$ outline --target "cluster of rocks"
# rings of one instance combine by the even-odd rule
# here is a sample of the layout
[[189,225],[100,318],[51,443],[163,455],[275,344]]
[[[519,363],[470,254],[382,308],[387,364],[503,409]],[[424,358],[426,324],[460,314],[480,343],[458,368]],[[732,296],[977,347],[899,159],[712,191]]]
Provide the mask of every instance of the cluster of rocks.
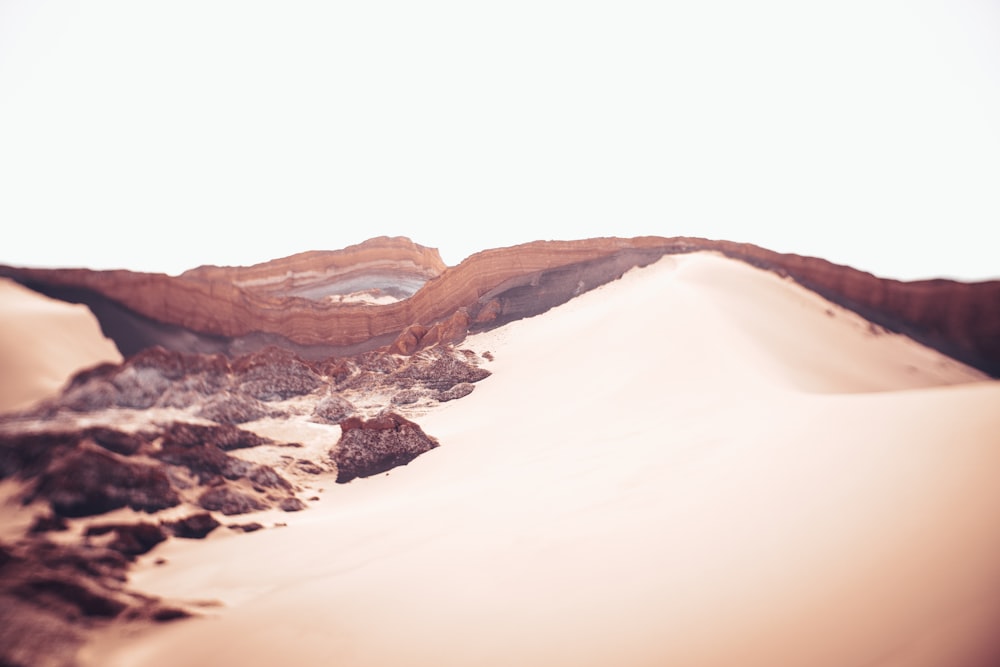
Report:
[[277,443],[232,425],[207,425],[176,422],[158,429],[130,433],[104,427],[92,427],[77,431],[47,431],[0,434],[0,478],[15,477],[26,482],[23,502],[47,501],[56,516],[74,518],[101,514],[126,507],[136,511],[151,513],[176,506],[185,501],[228,516],[277,506],[290,511],[303,508],[290,483],[269,466],[250,462],[227,454],[231,450]]
[[438,442],[426,435],[418,425],[392,412],[387,412],[369,420],[354,417],[341,422],[342,437],[331,455],[337,467],[337,483],[345,483],[359,477],[368,477],[407,464],[418,456],[438,446]]
[[[93,543],[61,544],[36,536],[30,536],[13,543],[0,543],[0,664],[13,667],[64,667],[75,663],[75,656],[90,630],[102,627],[114,621],[145,621],[162,622],[188,617],[191,612],[126,589],[127,570],[131,556],[124,552],[130,548],[117,538],[107,545]],[[131,546],[142,549],[144,536],[137,536]]]
[[[341,425],[341,439],[329,455],[338,468],[338,482],[371,475],[405,463],[436,445],[416,424],[386,408],[452,400],[471,393],[474,383],[488,376],[473,352],[437,346],[406,357],[375,351],[352,357],[308,362],[281,348],[269,348],[232,360],[220,355],[185,354],[152,347],[119,365],[103,365],[77,374],[60,397],[39,408],[40,418],[54,411],[91,412],[112,408],[189,407],[193,416],[217,422],[210,425],[176,421],[165,425],[149,424],[134,432],[100,426],[74,430],[4,429],[0,434],[0,479],[15,477],[27,482],[23,494],[25,503],[45,501],[56,517],[87,517],[126,507],[151,514],[186,502],[227,516],[276,507],[290,512],[304,508],[291,483],[271,467],[230,455],[231,450],[277,444],[234,424],[281,413],[271,403],[309,395],[313,421]],[[298,461],[305,473],[322,472],[318,461]],[[372,411],[371,396],[377,396],[382,404]],[[361,410],[359,399],[369,400]]]
[[445,402],[466,396],[474,390],[474,384],[492,374],[478,365],[477,354],[468,350],[455,350],[449,347],[436,346],[406,357],[382,353],[367,353],[352,359],[326,396],[315,406],[314,415],[320,422],[339,423],[347,417],[356,416],[359,412],[351,402],[351,396],[387,395],[389,404],[395,408],[420,404],[424,406]]
[[[128,563],[170,538],[203,539],[222,524],[211,512],[232,515],[272,507],[293,511],[305,508],[290,483],[269,466],[249,462],[229,455],[232,450],[276,443],[231,425],[207,425],[178,422],[131,433],[103,426],[61,431],[4,429],[0,434],[0,479],[16,480],[22,503],[48,507],[18,540],[0,544],[0,665],[69,665],[87,630],[115,621],[165,621],[188,616],[188,612],[125,589]],[[185,502],[202,507],[178,518],[86,523],[77,527],[77,533],[53,542],[52,535],[71,530],[70,520],[84,521],[124,507],[150,515]],[[251,523],[233,527],[248,532],[261,526]]]
[[[118,365],[106,364],[76,374],[60,397],[0,422],[0,480],[14,479],[22,504],[46,508],[18,540],[0,544],[0,665],[69,665],[89,629],[117,620],[167,621],[190,613],[125,589],[127,565],[169,538],[202,539],[221,526],[220,518],[274,508],[291,512],[307,507],[283,473],[318,475],[336,466],[338,483],[386,472],[439,445],[416,424],[393,410],[419,408],[465,396],[488,374],[474,353],[437,345],[406,357],[384,351],[309,362],[286,350],[272,347],[233,360],[221,355],[187,354],[151,347]],[[247,459],[231,454],[236,450],[269,446],[302,447],[297,443],[278,443],[237,425],[265,418],[294,417],[340,426],[341,437],[322,460],[280,455],[276,468],[259,462],[278,452],[261,452]],[[131,429],[87,425],[99,414],[98,422],[120,423],[114,409],[146,410],[150,408],[176,408],[187,415],[160,411],[129,418]],[[124,507],[148,515],[149,519],[86,522]],[[253,521],[228,526],[247,533],[263,525]],[[155,516],[172,507],[169,520]],[[182,505],[195,508],[177,518]],[[39,648],[38,636],[48,637],[46,646]]]
[[231,361],[223,355],[187,354],[154,347],[138,353],[119,365],[105,364],[77,374],[58,398],[40,406],[39,410],[52,412],[62,409],[78,412],[90,412],[111,408],[147,409],[152,408],[197,408],[199,416],[218,423],[239,424],[269,416],[282,416],[280,411],[268,406],[265,402],[310,393],[324,382],[310,367],[289,352],[278,348],[271,348]]
[[[78,373],[69,383],[62,395],[35,408],[35,416],[50,417],[61,411],[87,413],[114,408],[136,409],[161,408],[186,409],[195,417],[221,424],[242,424],[268,417],[280,418],[288,416],[289,406],[283,402],[300,397],[312,402],[313,416],[318,422],[335,424],[351,416],[371,416],[387,406],[422,406],[453,400],[472,393],[475,383],[491,374],[479,365],[476,353],[437,345],[407,357],[378,350],[350,357],[308,361],[283,348],[271,347],[231,360],[220,354],[213,355],[180,353],[157,347],[144,350],[119,365],[106,364]],[[384,405],[372,411],[372,397],[385,397]]]

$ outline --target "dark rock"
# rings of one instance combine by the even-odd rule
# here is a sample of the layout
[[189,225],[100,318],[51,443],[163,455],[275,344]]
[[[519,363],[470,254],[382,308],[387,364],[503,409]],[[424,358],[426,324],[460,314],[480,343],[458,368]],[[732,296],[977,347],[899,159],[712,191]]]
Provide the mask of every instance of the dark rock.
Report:
[[295,462],[295,466],[301,471],[311,475],[319,475],[326,471],[326,469],[309,460],[304,459],[300,459]]
[[68,409],[78,412],[90,412],[114,407],[118,404],[119,390],[110,382],[104,378],[95,377],[82,384],[69,387],[60,399],[60,403]]
[[158,622],[166,622],[192,617],[191,613],[179,608],[171,607],[158,607],[150,616],[151,620]]
[[191,539],[203,539],[221,524],[208,512],[201,512],[178,520],[164,523],[163,526],[175,536],[180,538]]
[[389,374],[398,369],[402,362],[392,355],[374,351],[370,351],[360,355],[356,358],[359,369],[376,373]]
[[77,655],[88,630],[126,621],[155,618],[161,614],[169,616],[169,607],[161,606],[156,599],[123,590],[128,561],[122,554],[105,548],[84,544],[59,544],[32,538],[0,546],[0,665],[26,667],[66,667],[77,664]]
[[231,480],[239,479],[246,475],[252,464],[230,456],[214,446],[205,444],[187,445],[165,442],[160,450],[152,454],[158,459],[166,463],[185,467],[195,476],[199,484],[207,484],[214,478],[221,476]]
[[331,457],[338,467],[337,483],[345,483],[357,477],[365,477],[381,473],[401,465],[405,465],[421,454],[438,446],[437,442],[426,435],[418,425],[394,413],[384,413],[368,421],[353,416],[341,423],[342,437],[331,453]]
[[31,534],[36,534],[46,532],[60,532],[68,530],[69,526],[65,518],[54,514],[38,515],[27,532]]
[[72,376],[67,384],[66,388],[71,389],[83,386],[95,380],[108,380],[121,365],[109,362],[105,362],[95,366],[81,370]]
[[436,348],[413,355],[404,367],[393,375],[393,382],[400,387],[422,386],[437,391],[445,391],[458,384],[477,382],[491,375],[490,371],[477,366],[447,348]]
[[152,347],[139,352],[120,365],[105,364],[75,375],[60,401],[62,405],[72,410],[85,412],[115,407],[143,409],[155,406],[184,408],[199,402],[205,397],[228,387],[230,382],[228,361],[221,355],[186,354],[166,350],[161,347]]
[[272,440],[229,424],[213,425],[203,425],[184,422],[172,422],[163,433],[165,447],[177,445],[188,447],[204,444],[213,446],[224,451],[254,447],[267,444],[275,444]]
[[319,401],[316,405],[314,409],[313,415],[322,420],[329,423],[338,423],[356,412],[355,406],[345,399],[335,394],[330,394]]
[[121,407],[140,409],[151,408],[170,386],[170,381],[159,368],[153,366],[139,365],[125,365],[116,373],[111,382],[118,392],[116,404]]
[[256,420],[269,416],[270,411],[262,402],[250,396],[234,392],[226,392],[212,397],[202,405],[198,412],[198,416],[222,424],[238,424]]
[[101,449],[81,448],[68,453],[57,461],[39,477],[27,500],[46,498],[56,513],[68,517],[78,517],[100,514],[127,506],[138,511],[153,512],[177,505],[181,501],[163,471],[151,465],[122,460]]
[[468,395],[476,388],[472,383],[460,383],[444,391],[438,392],[437,399],[440,402],[445,402],[458,399]]
[[62,457],[76,446],[79,436],[73,433],[61,432],[42,432],[38,433],[14,434],[0,434],[0,479],[16,476],[22,479],[29,479],[37,476],[43,472],[54,458]]
[[164,377],[170,380],[178,380],[192,375],[203,374],[218,377],[223,377],[231,371],[228,361],[224,355],[218,354],[213,355],[191,354],[168,350],[159,346],[154,346],[143,350],[130,357],[123,365],[138,369],[155,369]]
[[316,371],[322,375],[328,377],[331,382],[335,385],[342,383],[352,375],[356,370],[353,365],[345,359],[330,357],[316,364]]
[[176,385],[170,385],[156,401],[155,407],[184,409],[201,403],[205,398],[206,394],[190,388]]
[[27,557],[34,565],[66,573],[70,572],[93,579],[105,580],[124,581],[128,561],[121,553],[102,546],[59,544],[45,541],[29,543],[30,552]]
[[206,510],[218,511],[227,516],[240,514],[267,509],[268,506],[258,499],[249,495],[226,486],[222,486],[206,490],[198,499],[198,504]]
[[287,490],[291,490],[291,485],[272,468],[266,465],[260,464],[252,467],[246,475],[247,479],[257,486],[266,488]]
[[94,616],[108,618],[114,618],[127,607],[125,603],[80,581],[53,575],[27,579],[10,589],[14,595],[24,600],[38,603],[38,598],[48,598],[74,606],[84,616]]
[[359,392],[368,392],[377,391],[385,385],[389,377],[387,374],[375,371],[363,370],[352,375],[345,381],[337,385],[336,389],[339,391],[348,390]]
[[306,505],[299,499],[293,496],[282,498],[279,502],[279,508],[286,512],[297,512],[306,509]]
[[239,524],[232,524],[227,527],[233,530],[239,530],[246,533],[254,532],[258,530],[263,529],[263,525],[257,522],[249,522],[251,523]]
[[[82,629],[76,623],[37,605],[9,592],[0,593],[0,667],[65,667],[76,665],[76,656],[85,639]],[[74,615],[80,615],[74,607]]]
[[437,322],[428,329],[426,333],[419,341],[419,348],[426,348],[438,344],[445,344],[456,343],[464,340],[468,332],[471,319],[467,308],[461,306],[447,318]]
[[390,346],[388,351],[393,354],[410,355],[417,351],[419,347],[421,339],[427,334],[428,328],[419,324],[412,324],[404,329]]
[[410,405],[416,403],[425,397],[425,393],[416,389],[407,389],[396,393],[392,398],[390,402],[394,405]]
[[114,537],[107,546],[130,559],[148,552],[167,537],[160,525],[144,522],[133,524],[102,524],[89,526],[85,532],[85,536],[90,537],[114,533]]
[[166,431],[161,448],[152,455],[164,462],[185,467],[195,475],[200,484],[205,484],[217,477],[233,480],[248,478],[256,485],[272,488],[289,489],[290,485],[268,466],[254,464],[226,454],[224,449],[229,450],[274,442],[230,425],[206,426],[176,422]]
[[323,382],[319,375],[305,362],[290,351],[282,348],[269,347],[238,359],[232,364],[239,390],[262,401],[282,400],[295,396],[308,394],[322,386]]
[[105,427],[92,427],[83,431],[82,438],[88,438],[96,444],[112,452],[126,456],[134,454],[138,451],[150,436],[128,433]]

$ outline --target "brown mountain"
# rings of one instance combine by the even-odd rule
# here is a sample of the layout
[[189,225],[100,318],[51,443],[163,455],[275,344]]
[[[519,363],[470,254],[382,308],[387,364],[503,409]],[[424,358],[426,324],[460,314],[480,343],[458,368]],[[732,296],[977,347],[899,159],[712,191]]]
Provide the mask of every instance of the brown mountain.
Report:
[[542,241],[480,252],[453,267],[446,267],[436,251],[402,238],[381,237],[337,251],[303,253],[249,267],[199,267],[176,277],[119,270],[0,268],[0,273],[49,296],[88,305],[125,356],[155,345],[186,352],[246,353],[274,344],[313,359],[388,347],[405,354],[438,341],[459,340],[466,334],[539,313],[621,276],[629,268],[650,264],[665,255],[712,250],[787,277],[893,331],[902,333],[995,376],[1000,376],[1000,281],[969,283],[942,279],[907,282],[886,279],[817,258],[778,253],[753,245],[686,237],[599,238],[575,241]]

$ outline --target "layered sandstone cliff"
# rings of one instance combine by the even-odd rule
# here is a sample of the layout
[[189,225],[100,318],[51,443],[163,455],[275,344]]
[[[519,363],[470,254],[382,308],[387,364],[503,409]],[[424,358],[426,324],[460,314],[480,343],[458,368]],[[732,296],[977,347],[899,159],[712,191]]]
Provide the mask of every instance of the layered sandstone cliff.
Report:
[[[480,252],[453,267],[444,268],[436,251],[399,239],[380,238],[334,253],[306,253],[247,268],[202,267],[176,277],[125,271],[53,270],[0,267],[0,274],[54,297],[88,304],[125,355],[156,344],[182,351],[244,353],[272,344],[287,347],[309,359],[391,346],[394,352],[409,353],[436,342],[460,339],[468,331],[481,330],[542,312],[620,276],[631,267],[648,265],[665,255],[710,250],[782,274],[885,327],[905,334],[996,376],[1000,375],[1000,281],[965,283],[947,280],[904,282],[886,279],[820,259],[777,253],[753,245],[685,237],[639,237],[537,242]],[[377,304],[335,297],[374,289],[400,300]]]
[[180,278],[208,283],[226,283],[261,294],[280,297],[294,296],[318,300],[362,294],[382,293],[394,300],[408,298],[430,279],[439,275],[447,268],[436,249],[421,246],[403,237],[379,237],[341,250],[329,251],[309,251],[247,267],[202,266],[183,273]]

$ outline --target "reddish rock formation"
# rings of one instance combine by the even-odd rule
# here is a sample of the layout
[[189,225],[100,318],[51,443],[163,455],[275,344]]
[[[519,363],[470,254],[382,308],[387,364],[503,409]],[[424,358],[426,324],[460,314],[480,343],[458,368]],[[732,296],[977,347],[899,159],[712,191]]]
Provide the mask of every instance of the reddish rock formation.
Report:
[[164,471],[155,466],[118,458],[103,450],[83,446],[56,460],[38,479],[28,500],[47,499],[56,513],[68,517],[79,517],[100,514],[125,507],[138,511],[153,512],[175,506],[181,502]]
[[[200,502],[204,509],[233,513],[278,506],[300,506],[293,498],[293,486],[273,468],[229,455],[227,451],[276,444],[270,440],[231,425],[205,425],[175,422],[148,432],[127,433],[104,427],[90,427],[78,431],[0,432],[0,479],[12,477],[25,482],[22,502],[48,501],[54,515],[36,520],[36,532],[60,529],[62,517],[80,517],[97,515],[125,507],[149,513],[176,506],[184,500]],[[188,533],[200,531],[209,522],[203,517],[195,517],[167,528]]]
[[157,545],[166,540],[167,536],[163,529],[160,525],[146,522],[128,524],[124,523],[90,525],[85,531],[84,536],[91,537],[109,535],[113,536],[106,546],[131,560],[140,555],[147,553]]
[[174,521],[162,523],[164,528],[176,537],[187,539],[203,539],[216,528],[221,525],[209,512],[201,512]]
[[202,266],[185,272],[180,278],[211,283],[227,283],[259,293],[277,296],[297,296],[317,300],[332,296],[340,296],[376,290],[398,299],[409,297],[427,281],[439,275],[447,268],[436,249],[421,246],[401,237],[379,237],[342,250],[305,252],[247,267]]
[[227,516],[241,514],[266,509],[267,505],[255,497],[226,486],[206,490],[198,499],[198,504],[206,510],[218,511]]
[[[883,279],[820,259],[777,253],[753,245],[684,237],[642,237],[631,239],[606,238],[567,242],[538,242],[477,253],[454,267],[443,269],[431,259],[437,253],[400,239],[378,239],[341,251],[342,265],[315,267],[324,254],[307,253],[246,269],[202,268],[177,277],[121,271],[49,270],[0,267],[0,274],[57,298],[88,303],[125,355],[156,343],[172,349],[240,354],[274,344],[312,359],[390,346],[395,353],[407,354],[438,341],[461,339],[467,326],[475,331],[539,313],[616,278],[632,267],[647,265],[664,255],[709,250],[779,273],[893,331],[901,332],[994,375],[1000,375],[1000,280],[971,284],[945,280],[906,282]],[[363,277],[370,268],[375,279],[389,279],[392,261],[400,262],[399,276],[420,274],[427,282],[409,297],[395,303],[377,305],[308,298],[310,271],[316,270],[318,291],[369,285]],[[347,269],[348,260],[359,261],[355,269]]]
[[128,562],[122,554],[106,547],[60,544],[29,538],[14,543],[0,544],[0,666],[58,667],[77,664],[76,655],[85,638],[85,631],[105,627],[112,621],[165,621],[190,616],[186,611],[161,604],[159,600],[124,589]]
[[388,471],[395,467],[405,465],[421,454],[438,446],[437,441],[427,436],[418,425],[390,411],[367,421],[356,417],[349,418],[341,423],[342,437],[331,453],[331,457],[338,467],[337,483],[345,483],[359,477],[367,477]]
[[410,355],[417,351],[420,345],[421,341],[428,332],[428,328],[419,324],[414,324],[405,328],[396,339],[389,347],[388,351],[393,354]]
[[465,307],[460,307],[450,316],[446,319],[438,322],[431,326],[419,342],[419,348],[424,348],[443,343],[457,343],[464,340],[469,331],[470,319],[468,311]]
[[353,415],[357,409],[347,400],[335,394],[331,394],[320,400],[316,405],[313,412],[313,416],[323,422],[335,424]]

